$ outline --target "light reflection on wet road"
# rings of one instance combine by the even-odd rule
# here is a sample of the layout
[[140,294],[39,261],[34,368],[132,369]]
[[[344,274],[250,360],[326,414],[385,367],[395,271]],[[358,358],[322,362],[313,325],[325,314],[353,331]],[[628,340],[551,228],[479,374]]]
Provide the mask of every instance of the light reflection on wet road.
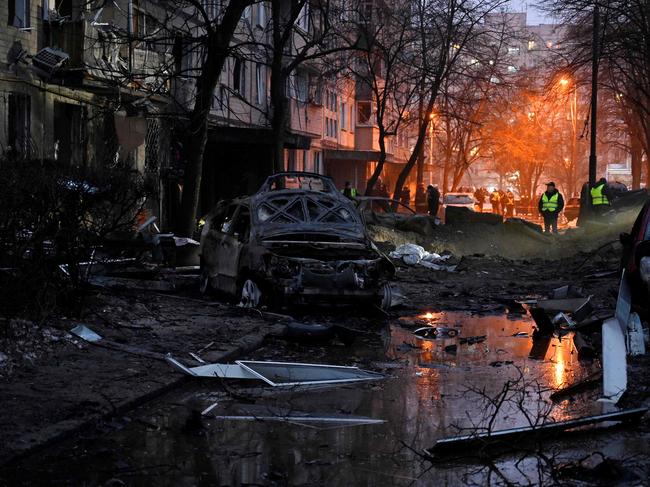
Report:
[[[538,381],[542,399],[532,387],[522,398],[521,405],[532,417],[549,406],[550,390],[573,382],[591,373],[598,364],[581,365],[568,336],[535,345],[530,337],[513,337],[519,332],[532,332],[532,322],[523,316],[513,320],[504,315],[475,316],[459,313],[432,313],[428,317],[402,318],[401,325],[447,327],[460,330],[459,337],[423,341],[397,323],[385,329],[381,342],[371,337],[350,348],[334,344],[324,352],[332,363],[349,364],[353,361],[369,369],[382,370],[389,377],[379,382],[305,390],[293,389],[282,391],[266,388],[264,394],[252,383],[224,385],[236,393],[237,400],[210,391],[222,390],[214,381],[195,382],[132,414],[129,422],[91,443],[78,441],[51,453],[38,468],[49,469],[54,481],[65,471],[74,473],[83,484],[97,485],[113,477],[134,485],[454,485],[491,483],[492,473],[476,464],[459,465],[452,468],[433,468],[416,454],[433,445],[437,438],[457,434],[460,429],[482,425],[490,409],[471,388],[481,389],[489,397],[499,392],[507,380],[523,376],[527,383]],[[207,418],[195,431],[186,422],[190,409],[200,411],[219,399],[210,415],[241,414],[243,404],[271,412],[278,408],[321,415],[349,414],[386,420],[385,424],[339,427],[326,424],[293,424],[257,421],[237,421]],[[513,482],[537,483],[537,463],[533,457],[522,462],[518,471],[511,457],[496,462],[500,472]],[[565,401],[552,408],[551,417],[558,420],[581,414],[602,412],[593,395],[587,400]],[[526,415],[520,408],[509,405],[500,411],[495,428],[526,425]],[[616,442],[592,445],[599,449],[622,449],[627,453],[648,447],[647,442],[624,437]],[[278,343],[261,350],[254,359],[275,359],[269,351],[277,352]],[[461,345],[459,338],[486,334],[485,342]],[[309,347],[293,346],[290,350],[303,350],[303,356],[294,361],[309,361]],[[581,457],[586,449],[570,452]],[[532,349],[541,358],[530,358]]]

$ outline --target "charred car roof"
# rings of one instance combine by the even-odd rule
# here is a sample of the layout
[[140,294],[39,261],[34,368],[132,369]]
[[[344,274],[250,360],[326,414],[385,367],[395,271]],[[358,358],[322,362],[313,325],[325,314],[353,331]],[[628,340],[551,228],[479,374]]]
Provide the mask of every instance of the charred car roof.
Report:
[[273,175],[268,178],[257,193],[250,197],[251,211],[254,232],[261,238],[275,237],[284,234],[302,233],[307,234],[336,234],[347,239],[364,240],[365,236],[363,223],[352,201],[347,198],[338,191],[331,178],[312,173],[300,172],[286,172]]

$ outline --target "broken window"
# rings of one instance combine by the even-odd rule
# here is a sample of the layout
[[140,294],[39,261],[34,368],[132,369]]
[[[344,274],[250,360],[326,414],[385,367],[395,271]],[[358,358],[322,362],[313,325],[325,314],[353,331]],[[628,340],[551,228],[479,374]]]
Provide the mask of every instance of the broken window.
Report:
[[211,222],[211,228],[219,232],[228,233],[231,227],[232,220],[238,205],[232,204],[227,207],[224,207],[217,211]]
[[84,165],[85,161],[85,150],[86,146],[85,127],[85,108],[81,106],[72,104],[58,102],[54,102],[54,120],[56,120],[54,127],[54,145],[55,159],[61,161],[65,164],[78,167]]
[[233,71],[233,82],[232,84],[233,90],[243,96],[245,96],[246,80],[246,75],[245,62],[239,58],[235,58],[234,62]]
[[238,214],[232,226],[233,230],[233,235],[239,240],[246,243],[249,239],[250,229],[250,215],[248,207],[241,206]]
[[30,150],[30,124],[31,118],[30,114],[31,106],[31,100],[29,95],[14,93],[9,93],[7,100],[7,125],[8,129],[7,140],[7,144],[9,147],[9,152],[14,154],[17,157],[24,158],[29,156]]
[[357,104],[357,123],[361,125],[366,125],[371,123],[372,105],[370,101],[358,101]]
[[258,105],[262,105],[266,98],[266,66],[258,63],[256,66],[256,102]]
[[9,0],[8,11],[8,25],[10,25],[19,28],[28,28],[30,25],[30,0]]

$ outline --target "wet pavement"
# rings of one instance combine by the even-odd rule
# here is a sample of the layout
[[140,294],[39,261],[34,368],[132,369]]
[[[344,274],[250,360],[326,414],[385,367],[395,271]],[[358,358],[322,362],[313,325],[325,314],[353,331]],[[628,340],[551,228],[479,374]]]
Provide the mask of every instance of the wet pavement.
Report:
[[[502,393],[507,399],[494,417],[493,429],[527,425],[530,421],[557,420],[603,412],[601,403],[596,403],[597,392],[554,404],[547,399],[552,390],[583,378],[599,368],[599,363],[579,363],[569,335],[533,344],[531,320],[521,315],[472,316],[466,313],[431,313],[403,318],[387,325],[377,324],[382,333],[361,336],[351,348],[335,342],[328,345],[271,341],[249,358],[257,360],[277,360],[354,365],[386,374],[386,380],[346,385],[279,389],[266,386],[259,382],[196,380],[90,435],[64,443],[24,462],[10,474],[10,485],[30,485],[34,479],[47,478],[55,485],[467,485],[552,483],[546,458],[520,450],[517,455],[503,456],[488,467],[468,459],[451,463],[433,464],[420,455],[438,439],[486,427],[494,411],[487,399]],[[544,450],[549,457],[562,450],[554,465],[598,451],[615,458],[630,459],[650,448],[649,438],[637,438],[632,430],[620,430],[602,435],[592,435],[565,445],[550,443]],[[456,330],[459,336],[422,340],[411,332],[422,325]],[[485,341],[465,343],[463,338],[484,335]],[[217,403],[204,417],[199,413]]]

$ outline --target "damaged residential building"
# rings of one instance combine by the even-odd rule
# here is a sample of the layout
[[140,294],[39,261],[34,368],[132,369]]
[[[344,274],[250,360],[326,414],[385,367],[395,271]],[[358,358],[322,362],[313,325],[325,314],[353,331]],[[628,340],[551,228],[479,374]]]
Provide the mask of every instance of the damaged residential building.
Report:
[[[196,48],[188,44],[187,37],[198,38],[201,26],[188,4],[171,1],[117,0],[110,2],[87,2],[80,0],[9,0],[0,4],[0,55],[4,61],[0,66],[0,155],[29,159],[52,160],[64,167],[94,167],[121,162],[145,175],[157,191],[148,203],[148,212],[158,218],[162,228],[172,229],[181,198],[186,146],[183,120],[192,106],[199,58]],[[377,130],[373,121],[373,104],[354,80],[342,75],[323,77],[317,63],[304,63],[291,73],[286,88],[289,110],[284,148],[286,169],[309,171],[332,176],[339,188],[348,180],[362,192],[378,158]],[[199,213],[205,214],[220,198],[253,193],[272,170],[273,139],[270,122],[271,68],[269,58],[251,48],[242,55],[234,54],[227,59],[214,95],[203,172]],[[264,44],[270,37],[271,2],[258,2],[246,8],[232,43]],[[390,142],[386,174],[396,173],[405,161],[407,138],[401,136]],[[303,36],[309,34],[317,17],[310,15],[308,2],[295,23]],[[220,16],[223,2],[202,0],[204,11],[213,18]]]

